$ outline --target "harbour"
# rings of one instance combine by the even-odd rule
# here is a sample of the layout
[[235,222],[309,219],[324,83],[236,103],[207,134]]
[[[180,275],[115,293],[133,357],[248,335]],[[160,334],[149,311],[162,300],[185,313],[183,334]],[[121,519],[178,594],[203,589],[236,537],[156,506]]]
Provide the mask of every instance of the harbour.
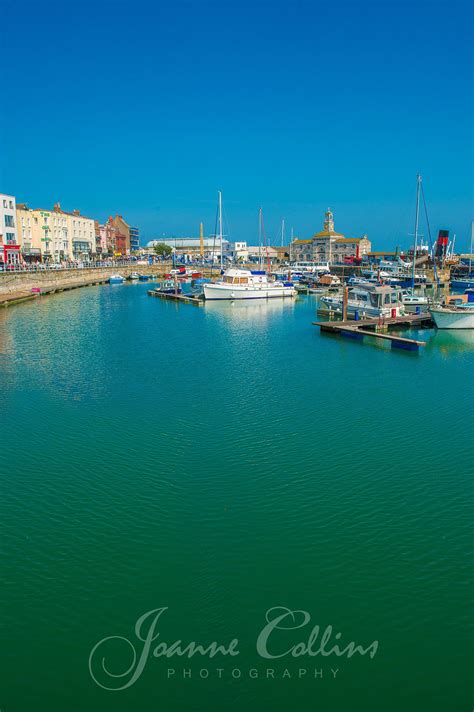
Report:
[[[464,624],[470,614],[465,584],[446,586],[469,562],[469,503],[461,493],[469,486],[469,471],[464,467],[470,449],[469,392],[474,342],[422,328],[427,345],[414,360],[381,348],[359,348],[345,339],[322,338],[313,326],[317,297],[204,303],[202,309],[149,297],[147,283],[115,287],[91,286],[1,310],[3,438],[15,457],[15,481],[4,484],[6,550],[3,556],[13,585],[2,593],[6,610],[13,606],[19,581],[31,603],[23,613],[25,627],[36,627],[38,617],[59,622],[73,613],[68,626],[52,626],[56,653],[39,657],[43,637],[29,641],[36,659],[31,691],[21,694],[27,702],[54,683],[55,670],[65,664],[63,652],[71,635],[75,638],[67,657],[67,667],[79,666],[95,641],[116,632],[129,638],[136,618],[154,606],[169,605],[164,635],[181,637],[179,625],[193,632],[189,639],[208,641],[210,630],[225,640],[238,635],[245,661],[253,660],[247,644],[263,625],[266,601],[297,599],[299,608],[312,611],[322,625],[332,622],[354,639],[378,638],[396,666],[416,666],[420,673],[446,682],[446,666],[436,653],[439,636],[451,635],[451,614],[459,621],[458,644],[468,645]],[[133,689],[136,705],[146,707],[152,694],[169,694],[150,671]],[[87,678],[74,681],[74,696],[98,699]],[[11,661],[23,655],[26,633],[19,632],[9,643]],[[341,670],[345,687],[360,685],[357,671],[347,663]],[[377,659],[376,689],[384,690],[392,675]],[[54,708],[71,709],[73,695],[63,686]],[[425,640],[425,653],[403,646],[407,635]],[[406,454],[415,432],[418,443],[415,460]],[[87,597],[81,585],[85,556],[88,569]],[[317,575],[313,570],[315,534],[319,542]],[[329,701],[332,693],[321,679],[320,697]],[[24,447],[26,431],[38,447]],[[386,609],[395,610],[398,623],[393,626]],[[439,622],[435,631],[425,623],[435,617]],[[150,664],[159,676],[159,659]],[[194,622],[197,608],[203,623]],[[40,576],[46,565],[51,575]]]

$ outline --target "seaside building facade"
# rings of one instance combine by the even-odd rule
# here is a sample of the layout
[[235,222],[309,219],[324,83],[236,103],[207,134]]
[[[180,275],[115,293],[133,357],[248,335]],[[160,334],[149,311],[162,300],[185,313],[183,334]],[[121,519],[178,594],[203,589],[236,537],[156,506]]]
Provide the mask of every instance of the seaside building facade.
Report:
[[130,227],[121,215],[117,215],[112,219],[112,223],[115,228],[115,255],[118,256],[130,255],[131,244]]
[[130,226],[129,231],[130,229],[130,251],[133,252],[139,251],[140,247],[139,228]]
[[246,262],[249,258],[249,251],[250,247],[248,247],[246,242],[226,242],[222,244],[225,244],[226,249],[225,256],[235,261]]
[[69,260],[78,259],[89,259],[96,251],[96,244],[94,220],[81,215],[79,210],[68,212],[62,210],[59,202],[54,205],[53,210],[31,209],[23,203],[17,205],[16,215],[22,256],[25,261],[49,261],[58,263]]
[[315,234],[312,238],[303,240],[295,239],[290,245],[290,260],[297,262],[306,261],[335,263],[343,263],[364,257],[371,249],[371,244],[366,235],[360,238],[347,238],[342,234],[335,231],[333,214],[329,208],[326,212],[322,231]]
[[17,230],[16,207],[16,201],[15,196],[4,194],[0,194],[0,262],[7,264],[14,264],[20,261],[21,256]]

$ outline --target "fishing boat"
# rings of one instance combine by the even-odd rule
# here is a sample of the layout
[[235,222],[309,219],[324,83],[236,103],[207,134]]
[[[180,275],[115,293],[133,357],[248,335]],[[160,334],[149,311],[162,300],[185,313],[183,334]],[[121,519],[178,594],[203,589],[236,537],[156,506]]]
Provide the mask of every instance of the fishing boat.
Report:
[[[384,285],[361,284],[348,289],[347,314],[354,317],[356,310],[360,317],[401,316],[405,315],[405,307],[401,300],[400,290],[392,287]],[[329,311],[342,314],[343,310],[343,295],[321,296],[320,303]]]
[[139,277],[139,281],[140,281],[144,282],[149,280],[149,276],[148,275],[140,274]]
[[446,305],[438,305],[430,308],[430,313],[438,329],[474,329],[474,303],[467,302],[454,305],[450,304]]
[[109,280],[108,280],[110,284],[122,284],[125,280],[125,279],[122,275],[116,274],[110,276]]
[[134,272],[130,274],[129,279],[132,280],[139,280],[140,276],[137,272]]
[[285,297],[294,297],[297,293],[292,282],[274,281],[269,280],[265,271],[261,270],[252,270],[229,268],[224,273],[221,280],[217,282],[204,284],[204,293],[206,300],[231,300]]

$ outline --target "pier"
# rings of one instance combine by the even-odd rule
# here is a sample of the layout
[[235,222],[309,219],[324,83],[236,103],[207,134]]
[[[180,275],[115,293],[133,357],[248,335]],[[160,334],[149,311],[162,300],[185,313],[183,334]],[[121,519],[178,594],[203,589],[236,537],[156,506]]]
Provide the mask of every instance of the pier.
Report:
[[396,348],[413,351],[418,351],[420,347],[425,345],[425,342],[387,333],[389,329],[400,328],[429,328],[433,323],[430,314],[408,314],[400,317],[386,317],[382,319],[344,320],[317,322],[313,322],[314,326],[319,326],[321,332],[340,334],[345,337],[360,340],[367,336],[390,341],[392,348]]
[[148,290],[148,295],[166,300],[184,303],[189,303],[193,304],[197,306],[201,306],[204,304],[204,300],[196,296],[188,295],[177,293],[160,292],[160,290]]

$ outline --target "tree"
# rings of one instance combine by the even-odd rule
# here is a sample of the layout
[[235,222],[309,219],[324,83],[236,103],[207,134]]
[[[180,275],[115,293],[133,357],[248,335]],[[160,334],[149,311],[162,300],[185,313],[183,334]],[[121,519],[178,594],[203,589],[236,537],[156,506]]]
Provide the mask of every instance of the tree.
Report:
[[165,257],[169,257],[170,256],[172,252],[172,248],[164,243],[159,243],[154,246],[154,250],[157,255]]

